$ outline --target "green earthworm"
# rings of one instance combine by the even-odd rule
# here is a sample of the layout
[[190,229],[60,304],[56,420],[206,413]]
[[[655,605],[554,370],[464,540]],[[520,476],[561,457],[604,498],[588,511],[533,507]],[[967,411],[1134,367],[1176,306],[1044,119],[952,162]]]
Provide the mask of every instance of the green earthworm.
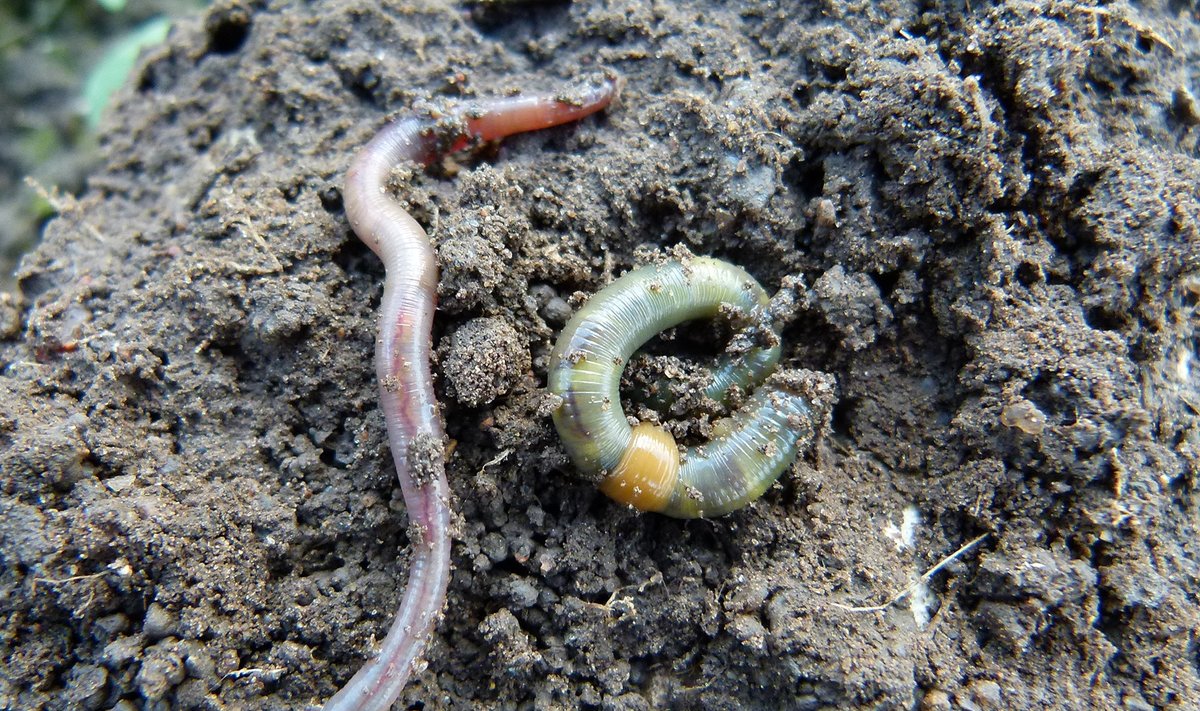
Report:
[[[548,388],[562,399],[552,417],[571,460],[582,472],[604,476],[599,488],[616,501],[679,518],[718,516],[740,509],[761,496],[814,438],[823,407],[816,408],[802,379],[796,373],[773,373],[782,349],[768,308],[770,299],[756,280],[741,268],[711,257],[644,266],[629,272],[592,296],[567,324],[550,357]],[[756,325],[762,340],[738,355],[720,360],[704,393],[721,402],[734,387],[744,390],[758,386],[745,404],[731,416],[714,422],[711,441],[680,453],[671,434],[658,425],[644,422],[631,426],[620,403],[619,382],[624,365],[638,348],[660,331],[690,320],[732,312]]]

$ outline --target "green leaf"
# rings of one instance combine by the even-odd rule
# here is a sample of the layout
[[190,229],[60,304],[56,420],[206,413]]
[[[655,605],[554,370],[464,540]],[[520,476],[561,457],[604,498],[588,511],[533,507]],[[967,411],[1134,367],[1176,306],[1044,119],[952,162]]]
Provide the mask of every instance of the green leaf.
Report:
[[106,10],[112,13],[117,13],[123,10],[127,4],[127,0],[97,0],[98,3]]
[[168,18],[156,17],[135,28],[119,39],[112,45],[87,77],[82,92],[87,122],[90,128],[96,128],[111,97],[126,81],[133,69],[139,53],[145,48],[163,42],[166,38],[171,24]]

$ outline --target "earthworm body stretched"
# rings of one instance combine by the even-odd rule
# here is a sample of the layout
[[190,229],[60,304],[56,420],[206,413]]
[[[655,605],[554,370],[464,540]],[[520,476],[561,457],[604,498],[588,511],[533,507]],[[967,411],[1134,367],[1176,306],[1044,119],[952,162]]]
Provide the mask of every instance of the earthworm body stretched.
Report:
[[428,165],[443,154],[476,143],[574,121],[606,107],[616,93],[616,82],[611,79],[580,93],[499,98],[475,103],[444,119],[402,118],[386,126],[356,155],[346,177],[344,200],[347,217],[355,233],[384,262],[386,274],[376,349],[376,369],[389,443],[409,517],[412,551],[409,581],[399,610],[381,648],[325,706],[326,711],[386,711],[398,697],[431,634],[445,601],[450,565],[448,488],[444,471],[444,434],[432,385],[430,366],[430,341],[438,278],[434,250],[424,230],[385,190],[390,170],[404,161]]
[[[832,390],[827,376],[804,377],[798,372],[772,374],[782,351],[769,311],[769,298],[760,285],[743,269],[713,258],[694,258],[634,269],[597,293],[575,314],[561,334],[551,355],[547,387],[562,399],[552,417],[573,463],[586,473],[604,475],[600,489],[614,499],[639,509],[681,518],[717,516],[739,509],[761,496],[814,438],[819,423],[826,417]],[[680,453],[671,434],[658,425],[644,422],[631,427],[620,404],[620,374],[632,354],[656,333],[689,320],[712,317],[722,313],[734,313],[759,332],[760,342],[733,356],[724,356],[713,370],[705,395],[721,403],[733,391],[757,387],[746,403],[730,417],[714,422],[711,441]]]

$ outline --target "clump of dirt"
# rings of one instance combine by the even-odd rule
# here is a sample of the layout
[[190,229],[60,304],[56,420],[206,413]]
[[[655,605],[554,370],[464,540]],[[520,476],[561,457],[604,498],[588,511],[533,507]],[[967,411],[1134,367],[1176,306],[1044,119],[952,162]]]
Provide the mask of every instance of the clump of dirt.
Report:
[[[383,269],[344,222],[339,183],[351,155],[388,117],[473,96],[552,90],[605,66],[625,77],[620,103],[581,124],[515,137],[496,150],[429,171],[396,170],[395,195],[430,231],[440,250],[440,398],[455,451],[448,464],[457,514],[448,613],[401,704],[468,708],[1147,708],[1200,705],[1200,677],[1192,641],[1198,633],[1196,304],[1200,289],[1196,67],[1200,24],[1176,5],[831,3],[781,8],[765,2],[386,4],[371,0],[266,3],[222,0],[148,58],[105,137],[105,163],[78,202],[68,201],[20,272],[21,301],[0,301],[0,561],[0,698],[8,708],[298,708],[327,699],[372,651],[394,612],[407,571],[405,517],[376,407],[371,352]],[[834,374],[840,391],[831,433],[756,505],[721,520],[677,521],[620,509],[571,471],[547,416],[546,357],[577,292],[594,292],[646,250],[680,245],[741,264],[769,288],[805,284],[786,338],[784,364]],[[472,337],[492,332],[520,370],[486,374],[467,357]],[[890,604],[924,572],[982,534],[987,536]]]

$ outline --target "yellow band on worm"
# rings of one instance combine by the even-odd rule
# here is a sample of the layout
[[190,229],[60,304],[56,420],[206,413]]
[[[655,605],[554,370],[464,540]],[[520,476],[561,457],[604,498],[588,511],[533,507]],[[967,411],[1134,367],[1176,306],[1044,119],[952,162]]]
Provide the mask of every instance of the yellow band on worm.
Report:
[[643,511],[660,512],[668,506],[678,481],[680,469],[680,457],[674,438],[659,426],[649,423],[640,423],[633,428],[630,444],[616,469],[599,484],[601,491],[616,501],[627,504]]

